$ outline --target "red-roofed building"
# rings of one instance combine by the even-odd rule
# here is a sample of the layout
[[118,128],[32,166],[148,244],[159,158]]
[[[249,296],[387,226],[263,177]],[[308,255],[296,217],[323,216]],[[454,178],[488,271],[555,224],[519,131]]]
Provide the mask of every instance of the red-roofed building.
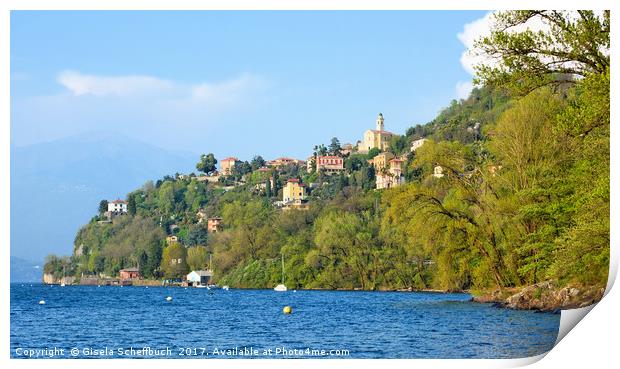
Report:
[[283,189],[283,202],[286,203],[297,202],[302,201],[306,199],[306,188],[304,183],[300,183],[299,179],[295,178],[289,178],[286,185]]
[[232,169],[239,160],[238,158],[234,157],[227,157],[229,158],[222,159],[220,162],[220,167],[222,174],[226,175],[230,175],[232,173]]
[[128,210],[127,209],[127,205],[128,205],[127,201],[126,201],[118,199],[113,201],[108,201],[108,212],[115,215],[120,214],[126,214]]
[[141,275],[138,268],[124,268],[126,269],[122,269],[119,271],[119,275],[121,280],[125,280],[140,279]]
[[207,219],[207,228],[208,232],[212,233],[216,233],[217,232],[221,229],[221,225],[222,219],[221,217],[211,217]]
[[301,166],[306,165],[305,161],[288,157],[281,157],[273,160],[267,161],[267,165],[272,167],[276,167],[276,168],[285,166],[293,164],[299,165]]
[[336,172],[344,170],[344,165],[343,167],[344,162],[343,158],[338,156],[317,156],[316,161],[316,171],[323,170],[328,174],[331,173]]

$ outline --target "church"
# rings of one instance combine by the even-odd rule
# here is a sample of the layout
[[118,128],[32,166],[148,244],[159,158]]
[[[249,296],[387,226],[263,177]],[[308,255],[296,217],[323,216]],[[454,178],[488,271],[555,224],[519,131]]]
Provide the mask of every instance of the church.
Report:
[[390,132],[384,130],[384,120],[383,116],[380,112],[376,121],[376,130],[367,130],[364,134],[363,140],[358,144],[358,152],[362,153],[366,153],[373,148],[377,148],[381,151],[385,151],[388,147],[391,139],[394,134]]

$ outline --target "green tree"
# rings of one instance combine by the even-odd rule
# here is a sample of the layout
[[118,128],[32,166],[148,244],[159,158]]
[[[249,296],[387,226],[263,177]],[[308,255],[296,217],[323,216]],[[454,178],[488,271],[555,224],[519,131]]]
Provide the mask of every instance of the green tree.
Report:
[[321,144],[314,147],[314,154],[315,158],[318,154],[318,156],[324,156],[328,154],[328,150],[326,146],[325,148],[325,145]]
[[160,268],[163,273],[165,278],[169,278],[173,279],[180,278],[187,274],[188,270],[187,259],[187,249],[179,243],[174,243],[164,248]]
[[173,212],[175,207],[175,194],[174,183],[171,181],[166,181],[159,187],[158,202],[158,206],[163,214],[169,214]]
[[336,211],[327,213],[317,219],[315,227],[316,231],[314,241],[318,249],[317,256],[325,260],[323,263],[325,267],[321,274],[322,282],[333,288],[340,286],[368,288],[374,286],[375,280],[369,272],[373,269],[372,265],[373,260],[372,256],[374,247],[372,228],[359,217],[354,214]]
[[341,154],[341,147],[340,142],[337,137],[333,137],[330,142],[330,143],[328,147],[328,151],[330,155],[340,156]]
[[196,169],[208,175],[212,173],[216,170],[217,158],[216,160],[215,156],[211,153],[207,154],[202,154],[199,161],[196,166]]
[[381,153],[381,150],[378,148],[373,148],[369,150],[367,154],[367,158],[368,160],[372,159],[376,156]]
[[160,265],[162,260],[163,249],[163,245],[161,240],[152,240],[145,246],[147,258],[145,263],[141,264],[141,270],[146,278],[156,278],[160,277],[159,270]]
[[262,156],[258,155],[254,156],[250,163],[252,171],[258,170],[257,169],[265,166],[267,164],[266,163]]
[[265,196],[268,200],[269,199],[273,196],[272,195],[271,180],[267,179],[265,182]]
[[187,254],[187,263],[190,270],[203,270],[207,268],[208,258],[208,253],[206,247],[202,246],[195,246],[197,247],[192,247],[188,249]]
[[396,155],[400,155],[407,150],[408,146],[408,142],[405,136],[398,135],[394,135],[390,140],[390,144],[389,145],[390,151]]
[[129,215],[136,215],[137,208],[136,203],[135,197],[133,194],[129,194],[131,195],[128,195],[127,200],[128,204],[127,205],[127,210]]
[[108,200],[103,199],[103,200],[100,201],[98,209],[100,215],[108,211]]
[[246,161],[240,161],[235,164],[232,169],[232,174],[235,178],[237,180],[241,180],[241,179],[244,175],[252,172],[252,166]]
[[[500,60],[497,64],[482,63],[476,67],[477,73],[476,81],[483,84],[506,86],[516,93],[525,94],[541,86],[569,81],[576,82],[575,77],[584,77],[592,73],[598,74],[604,73],[610,65],[610,11],[605,11],[599,16],[596,12],[584,10],[576,11],[536,10],[501,11],[495,14],[493,30],[490,36],[482,38],[476,42],[477,53],[493,60]],[[516,27],[521,26],[531,20],[537,21],[547,25],[548,29],[535,32],[528,29],[521,31],[514,31]]]
[[199,225],[192,227],[189,231],[186,238],[182,240],[183,244],[188,247],[202,245],[206,245],[208,237],[208,231],[205,225],[199,223]]

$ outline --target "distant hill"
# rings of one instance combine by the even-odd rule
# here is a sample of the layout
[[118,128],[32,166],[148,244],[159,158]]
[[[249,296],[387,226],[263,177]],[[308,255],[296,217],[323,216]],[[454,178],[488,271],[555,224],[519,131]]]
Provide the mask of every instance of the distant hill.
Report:
[[43,267],[43,262],[38,263],[20,258],[11,256],[10,261],[10,276],[11,282],[41,282],[42,278],[41,272]]
[[31,260],[42,260],[49,253],[71,254],[75,232],[95,214],[100,200],[122,198],[130,191],[140,186],[148,180],[156,179],[168,174],[193,171],[198,158],[197,154],[160,148],[131,138],[115,134],[90,133],[78,135],[54,141],[20,147],[11,147],[11,255]]

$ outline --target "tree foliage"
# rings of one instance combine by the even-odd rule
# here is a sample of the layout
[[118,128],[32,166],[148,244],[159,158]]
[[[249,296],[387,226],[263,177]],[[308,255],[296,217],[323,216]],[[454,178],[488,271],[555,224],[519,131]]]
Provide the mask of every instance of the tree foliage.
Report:
[[196,169],[208,175],[212,173],[216,170],[217,158],[216,160],[215,156],[211,153],[207,154],[202,154],[200,158],[200,160],[196,165]]
[[585,10],[573,11],[541,10],[499,11],[494,16],[495,23],[490,36],[483,38],[476,43],[478,53],[499,63],[482,63],[476,67],[478,84],[505,86],[519,94],[525,94],[541,86],[561,83],[565,81],[577,81],[576,77],[585,77],[591,74],[603,74],[610,65],[610,11],[598,12]]

